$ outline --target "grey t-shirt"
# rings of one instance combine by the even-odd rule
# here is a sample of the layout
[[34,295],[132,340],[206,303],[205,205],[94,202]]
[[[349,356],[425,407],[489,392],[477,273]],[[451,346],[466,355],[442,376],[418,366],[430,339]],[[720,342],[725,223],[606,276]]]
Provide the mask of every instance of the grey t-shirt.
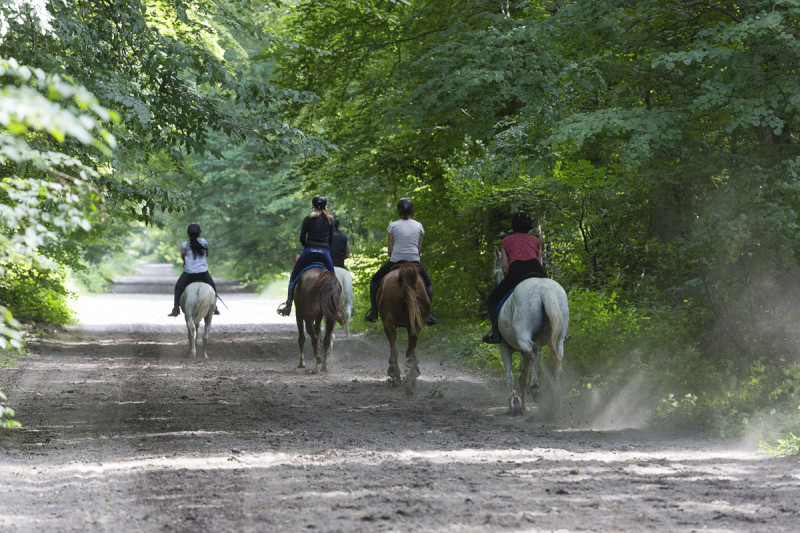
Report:
[[184,241],[181,246],[181,250],[182,254],[185,254],[184,265],[184,272],[190,274],[206,272],[209,270],[207,261],[208,245],[207,241],[203,237],[198,237],[198,242],[205,248],[206,252],[201,257],[196,257],[191,248],[189,241]]
[[422,224],[412,219],[405,220],[400,219],[391,223],[387,229],[388,233],[392,235],[394,240],[392,254],[390,258],[391,262],[404,261],[420,261],[420,256],[418,247],[420,239],[424,232]]

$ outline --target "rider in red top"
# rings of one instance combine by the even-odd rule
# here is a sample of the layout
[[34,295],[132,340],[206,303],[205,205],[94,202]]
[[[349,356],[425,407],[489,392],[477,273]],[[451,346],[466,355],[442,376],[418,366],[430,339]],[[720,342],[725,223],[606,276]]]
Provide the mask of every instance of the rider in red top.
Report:
[[492,330],[483,337],[483,342],[494,344],[500,343],[501,339],[498,328],[498,314],[497,307],[504,296],[523,280],[532,277],[548,277],[541,263],[541,241],[528,233],[532,228],[532,221],[530,215],[521,211],[512,216],[512,226],[513,234],[503,239],[501,246],[501,266],[505,277],[496,287],[487,300],[487,309],[492,326]]

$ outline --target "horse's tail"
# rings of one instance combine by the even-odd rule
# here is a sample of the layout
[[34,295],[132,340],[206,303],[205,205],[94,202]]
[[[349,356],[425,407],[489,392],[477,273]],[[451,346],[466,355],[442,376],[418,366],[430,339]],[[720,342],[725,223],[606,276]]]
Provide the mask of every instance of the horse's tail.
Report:
[[323,270],[317,279],[319,290],[319,299],[317,304],[322,315],[327,319],[334,320],[343,326],[346,319],[342,301],[342,289],[340,284],[334,273],[327,270]]
[[545,312],[549,320],[551,332],[549,343],[550,352],[556,368],[559,373],[563,373],[561,361],[563,354],[560,354],[558,349],[561,338],[564,321],[564,317],[558,299],[558,287],[545,285],[542,289],[542,300]]
[[401,300],[405,301],[409,314],[409,333],[416,336],[422,328],[424,324],[425,317],[423,317],[421,308],[420,295],[417,290],[417,281],[419,274],[416,266],[412,264],[408,264],[399,268],[398,273],[398,277],[400,284],[400,292]]

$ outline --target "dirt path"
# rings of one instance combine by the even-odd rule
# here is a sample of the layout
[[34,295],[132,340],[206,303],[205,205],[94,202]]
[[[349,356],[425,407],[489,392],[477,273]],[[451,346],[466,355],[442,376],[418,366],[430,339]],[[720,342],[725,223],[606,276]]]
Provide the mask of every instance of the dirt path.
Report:
[[535,408],[525,417],[506,417],[501,379],[467,371],[445,356],[427,351],[424,335],[419,352],[422,372],[415,397],[385,383],[387,348],[382,335],[355,336],[349,341],[337,339],[327,375],[309,375],[297,368],[297,341],[292,318],[283,319],[273,312],[278,302],[240,293],[226,296],[228,307],[213,325],[208,360],[188,360],[183,320],[168,318],[169,296],[154,294],[116,294],[80,300],[81,325],[33,344],[33,354],[0,374],[0,385],[25,428],[0,432],[0,531],[536,531],[696,531],[800,531],[800,465],[701,439],[655,434],[645,430],[601,431],[544,425]]

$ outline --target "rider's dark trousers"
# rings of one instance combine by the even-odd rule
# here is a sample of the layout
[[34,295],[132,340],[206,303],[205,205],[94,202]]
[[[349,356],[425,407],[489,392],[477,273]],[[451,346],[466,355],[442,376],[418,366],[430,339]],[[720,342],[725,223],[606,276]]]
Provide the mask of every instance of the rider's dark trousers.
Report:
[[496,323],[498,313],[496,308],[504,296],[523,280],[533,277],[548,277],[540,262],[536,259],[524,261],[515,261],[510,264],[508,273],[495,288],[489,296],[487,300],[487,309],[489,317],[493,324],[497,324]]
[[212,286],[216,294],[216,287],[214,282],[208,271],[204,272],[190,274],[185,272],[181,274],[174,288],[174,307],[177,308],[179,307],[180,298],[188,285],[194,282],[204,282]]
[[[397,262],[388,261],[382,265],[376,273],[372,276],[370,284],[370,301],[372,309],[377,309],[377,291],[380,285],[382,279],[394,266]],[[426,291],[430,302],[432,303],[433,295],[432,282],[428,274],[424,268],[419,262],[413,261],[408,261],[417,265],[426,285]]]

